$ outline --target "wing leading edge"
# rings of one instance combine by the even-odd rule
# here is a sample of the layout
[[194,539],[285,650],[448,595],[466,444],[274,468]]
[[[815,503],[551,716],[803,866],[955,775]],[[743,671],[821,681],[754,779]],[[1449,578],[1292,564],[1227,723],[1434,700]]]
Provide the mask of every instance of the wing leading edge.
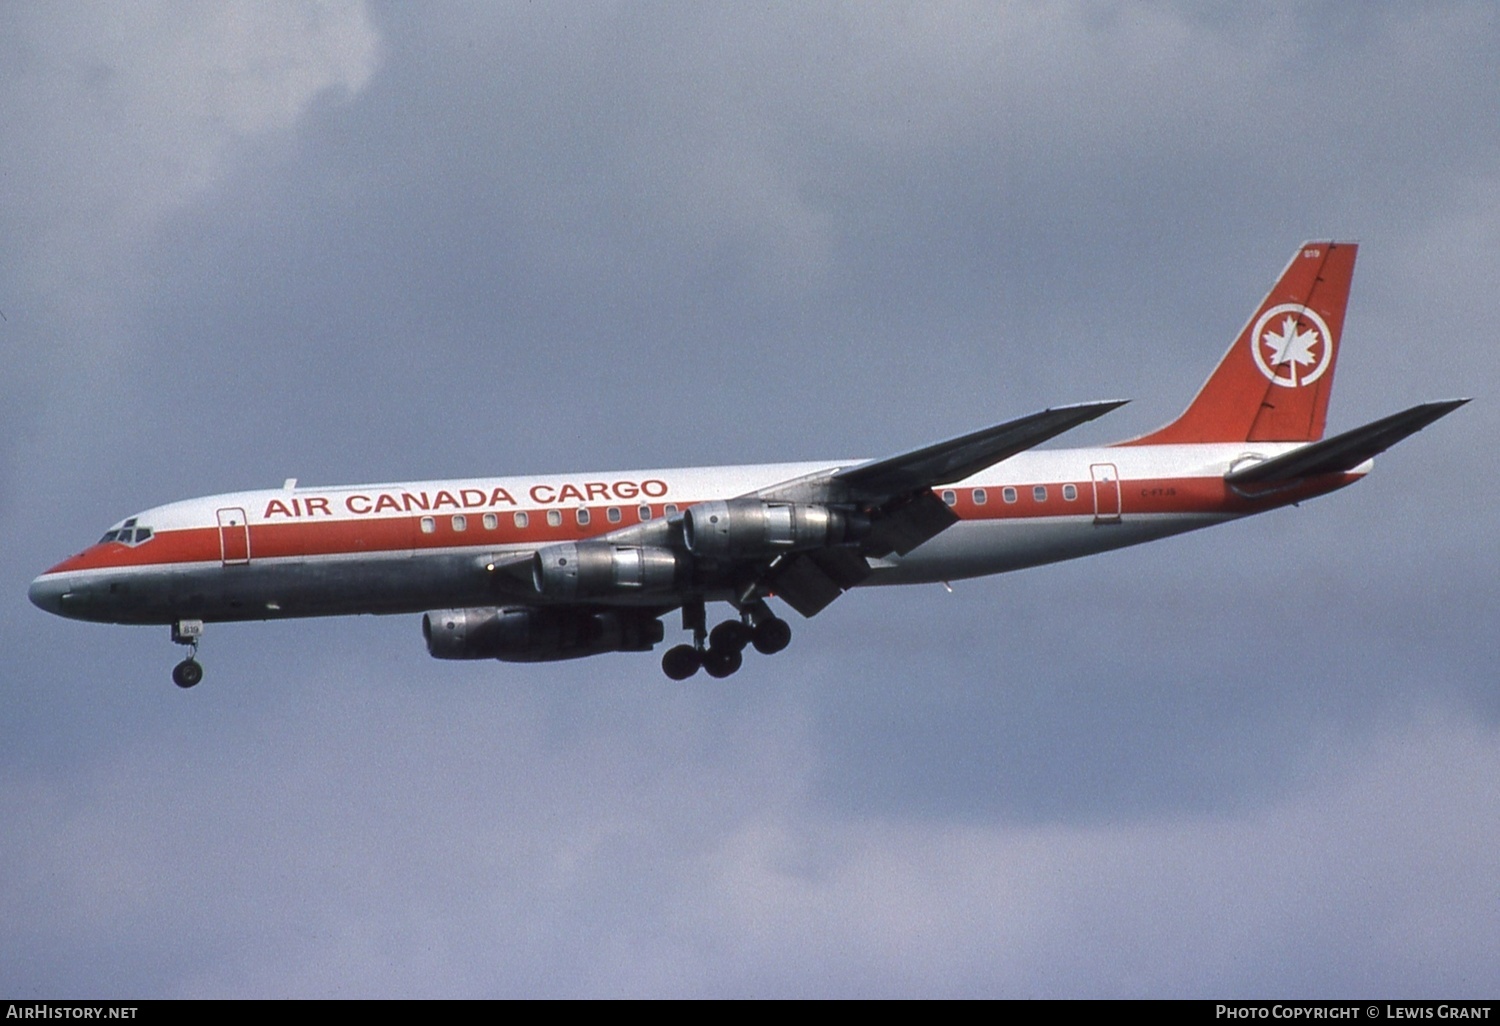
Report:
[[1111,400],[1060,406],[933,444],[913,451],[836,471],[831,477],[863,497],[880,498],[953,483],[1125,405],[1128,400]]

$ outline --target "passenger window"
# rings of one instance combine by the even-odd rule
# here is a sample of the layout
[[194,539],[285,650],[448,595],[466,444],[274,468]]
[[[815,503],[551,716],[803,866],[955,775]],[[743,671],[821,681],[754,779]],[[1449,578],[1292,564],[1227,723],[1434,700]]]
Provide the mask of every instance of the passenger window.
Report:
[[942,501],[949,506],[955,506],[957,501],[956,494],[953,490],[944,490],[942,493]]
[[609,507],[607,510],[607,518],[610,523],[620,523],[622,518],[621,510],[617,507]]
[[1048,496],[1046,486],[1035,486],[1033,490],[1033,497],[1036,502],[1045,502]]
[[1002,489],[1002,498],[1005,503],[1014,503],[1018,501],[1018,496],[1016,488],[1007,486]]
[[591,519],[590,511],[586,508],[579,508],[576,512],[576,518],[577,522],[580,526],[589,524]]
[[649,521],[652,517],[652,511],[650,505],[641,505],[638,510],[638,516],[641,521]]
[[496,530],[498,526],[498,516],[494,513],[485,513],[482,519],[484,529],[488,531]]
[[1075,501],[1077,497],[1077,489],[1075,485],[1071,484],[1066,484],[1063,488],[1063,496],[1066,501]]
[[513,521],[516,528],[521,529],[527,528],[529,523],[529,517],[527,513],[523,511],[518,511],[513,514]]
[[451,519],[452,528],[454,532],[462,532],[466,531],[467,525],[467,520],[465,515],[454,515]]
[[435,531],[435,519],[430,516],[425,516],[420,519],[420,529],[423,534],[433,534]]
[[562,522],[562,515],[560,510],[553,509],[547,511],[547,522],[549,526],[556,527],[560,526]]
[[674,515],[678,512],[678,505],[669,503],[664,506],[664,517],[670,517]]
[[975,488],[972,493],[972,499],[975,505],[985,505],[987,502],[987,493],[985,489],[981,488]]

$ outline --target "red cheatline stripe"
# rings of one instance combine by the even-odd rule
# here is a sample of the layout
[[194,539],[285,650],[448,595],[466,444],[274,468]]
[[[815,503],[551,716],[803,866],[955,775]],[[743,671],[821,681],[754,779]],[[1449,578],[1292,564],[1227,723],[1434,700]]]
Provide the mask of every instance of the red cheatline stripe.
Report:
[[[516,528],[513,511],[498,512],[496,529],[485,529],[482,512],[466,512],[467,530],[454,531],[452,514],[419,514],[406,517],[323,519],[251,524],[250,559],[369,554],[466,548],[532,546],[593,537],[639,523],[637,507],[620,505],[622,521],[609,522],[606,506],[588,507],[591,523],[579,526],[575,507],[563,509],[560,525],[549,525],[546,509],[527,509],[528,527]],[[1330,482],[1311,482],[1256,500],[1237,495],[1220,477],[1126,479],[1119,483],[1123,514],[1248,514],[1331,491]],[[975,504],[973,487],[955,488],[955,512],[966,521],[1026,520],[1094,514],[1093,481],[1072,481],[1077,498],[1063,499],[1064,482],[985,486],[986,503]],[[220,529],[211,526],[158,532],[152,540],[136,547],[111,542],[98,544],[54,567],[49,573],[118,567],[151,566],[220,561]],[[435,531],[423,534],[419,525],[424,516],[432,517]],[[1047,499],[1038,503],[1032,495],[1037,484],[1047,488]],[[1009,504],[1002,499],[1005,486],[1016,489],[1017,501]],[[662,518],[663,505],[652,504],[653,520]],[[1353,475],[1341,475],[1336,488],[1354,480]]]

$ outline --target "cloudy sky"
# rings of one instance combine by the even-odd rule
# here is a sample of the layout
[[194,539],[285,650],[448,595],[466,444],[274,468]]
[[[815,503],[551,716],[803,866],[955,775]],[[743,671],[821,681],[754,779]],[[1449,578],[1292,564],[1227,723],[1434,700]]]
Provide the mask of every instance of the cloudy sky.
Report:
[[[1500,10],[1492,3],[718,5],[253,3],[0,4],[0,581],[0,993],[10,997],[667,995],[672,996],[1487,996],[1500,991],[1500,512],[1492,451],[1500,424]],[[1179,412],[1301,239],[1362,241],[1330,427],[1338,431],[1426,399],[1472,394],[1478,401],[1384,457],[1365,483],[1303,507],[1126,552],[984,581],[849,595],[729,681],[666,682],[651,655],[536,666],[431,661],[412,617],[211,626],[196,691],[173,688],[168,631],[64,622],[26,603],[28,580],[135,510],[190,495],[278,485],[881,455],[1060,402],[1132,396],[1132,405],[1069,437],[1099,443],[1147,431]]]

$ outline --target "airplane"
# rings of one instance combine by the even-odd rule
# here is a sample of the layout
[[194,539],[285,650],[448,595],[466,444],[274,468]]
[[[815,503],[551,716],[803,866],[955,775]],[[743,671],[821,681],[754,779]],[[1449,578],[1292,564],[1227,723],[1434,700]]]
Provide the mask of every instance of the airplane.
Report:
[[[787,648],[793,630],[769,603],[774,599],[809,619],[855,586],[948,582],[1085,556],[1255,515],[1341,489],[1369,473],[1373,457],[1469,401],[1427,402],[1326,439],[1324,429],[1357,249],[1355,243],[1314,241],[1302,244],[1190,405],[1176,420],[1144,436],[1100,447],[1036,451],[1036,446],[1124,405],[1116,400],[1055,407],[887,458],[307,488],[290,478],[280,489],[237,492],[157,506],[115,523],[96,544],[36,577],[28,592],[35,606],[65,617],[100,622],[170,626],[172,640],[190,649],[171,676],[182,689],[200,683],[198,648],[205,623],[335,615],[419,613],[427,648],[434,658],[536,662],[654,649],[666,636],[662,618],[678,610],[691,640],[668,648],[660,662],[668,678],[726,677],[740,669],[746,648],[770,655]],[[728,603],[733,615],[708,630],[708,605]]]

